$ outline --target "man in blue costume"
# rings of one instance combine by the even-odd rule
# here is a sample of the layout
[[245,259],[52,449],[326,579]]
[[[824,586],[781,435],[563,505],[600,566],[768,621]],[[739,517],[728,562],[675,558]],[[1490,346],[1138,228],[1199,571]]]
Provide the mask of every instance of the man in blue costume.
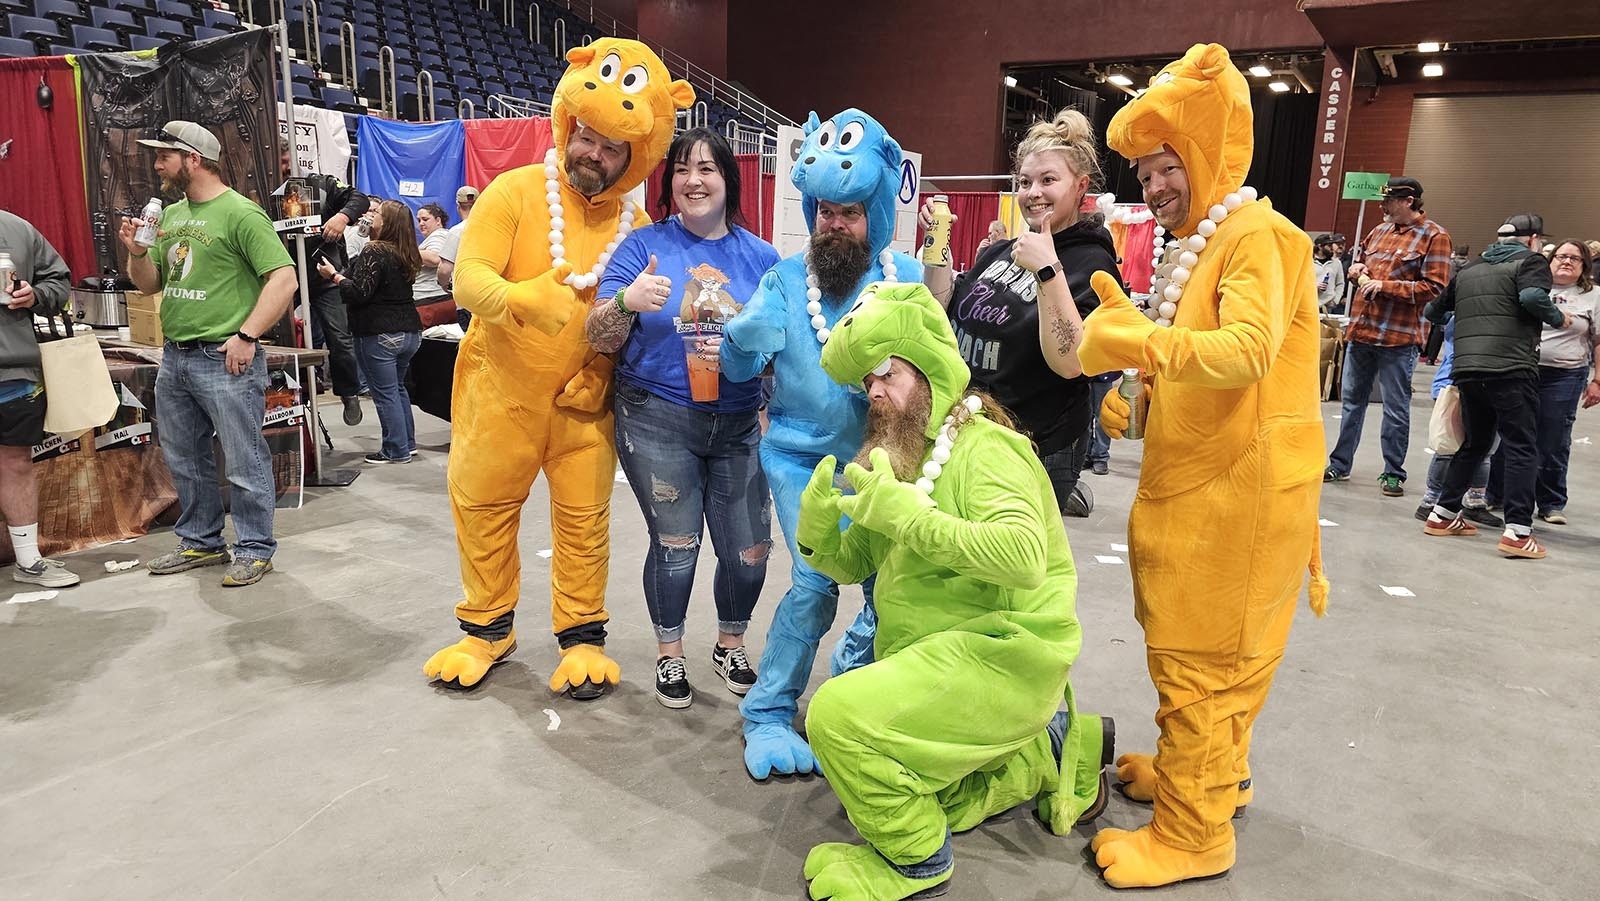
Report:
[[[853,460],[862,441],[867,405],[864,395],[833,382],[820,367],[821,350],[833,327],[867,285],[880,281],[920,282],[921,266],[914,258],[888,249],[893,233],[903,151],[878,122],[859,110],[847,109],[824,123],[810,115],[792,176],[813,233],[806,252],[782,260],[764,276],[757,292],[726,328],[720,363],[730,381],[750,380],[772,365],[776,386],[768,408],[770,426],[761,444],[761,458],[793,563],[790,588],[780,601],[766,639],[758,681],[743,702],[746,765],[752,777],[820,772],[810,747],[794,728],[799,698],[809,680],[819,643],[835,620],[839,586],[803,562],[794,544],[800,497],[822,457]],[[871,660],[870,591],[867,587],[868,609],[847,635],[834,659],[835,673]]]

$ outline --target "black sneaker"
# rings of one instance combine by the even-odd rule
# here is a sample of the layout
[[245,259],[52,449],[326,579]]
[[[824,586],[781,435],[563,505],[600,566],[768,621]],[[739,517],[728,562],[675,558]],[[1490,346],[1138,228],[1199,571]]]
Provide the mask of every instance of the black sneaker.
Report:
[[357,426],[363,421],[363,411],[358,396],[347,396],[342,398],[343,410],[343,421],[348,426]]
[[1461,513],[1463,517],[1475,523],[1494,528],[1501,528],[1505,525],[1502,519],[1490,512],[1487,508],[1479,507],[1463,506]]
[[405,464],[412,462],[412,455],[408,454],[407,456],[400,458],[391,458],[384,456],[381,452],[369,453],[363,457],[363,462],[367,464],[379,465],[386,464]]
[[1436,505],[1432,502],[1425,501],[1418,506],[1415,512],[1415,518],[1420,521],[1426,521]]
[[714,668],[723,678],[729,690],[736,695],[743,696],[754,686],[757,680],[757,674],[750,665],[747,650],[743,647],[727,649],[717,644],[712,651],[712,661]]
[[658,658],[655,691],[656,698],[663,706],[674,709],[688,708],[693,703],[693,690],[687,679],[685,660],[683,657],[664,657]]

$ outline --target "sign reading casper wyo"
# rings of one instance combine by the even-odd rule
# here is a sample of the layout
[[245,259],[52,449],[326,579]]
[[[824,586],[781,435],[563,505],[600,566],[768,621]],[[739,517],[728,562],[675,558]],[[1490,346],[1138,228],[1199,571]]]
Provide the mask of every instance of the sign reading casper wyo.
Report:
[[[791,174],[805,136],[800,127],[779,126],[776,133],[777,149],[775,172],[775,190],[776,196],[773,224],[773,245],[784,258],[805,251],[811,230],[802,209],[800,192],[792,183]],[[920,182],[921,154],[902,150],[903,154],[896,205],[895,231],[890,248],[915,256],[916,248],[918,187]]]

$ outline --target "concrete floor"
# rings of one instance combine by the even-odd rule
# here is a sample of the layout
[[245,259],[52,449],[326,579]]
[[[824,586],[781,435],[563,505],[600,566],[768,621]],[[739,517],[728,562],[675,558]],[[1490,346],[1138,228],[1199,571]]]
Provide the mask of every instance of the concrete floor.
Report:
[[[216,568],[166,578],[103,571],[105,560],[149,559],[174,544],[168,532],[70,557],[86,582],[50,601],[0,608],[0,897],[16,899],[804,898],[801,861],[815,842],[856,838],[824,780],[750,782],[742,767],[737,699],[712,680],[708,660],[715,619],[704,596],[691,609],[690,666],[701,692],[690,710],[666,711],[650,694],[654,648],[639,585],[645,530],[631,493],[619,482],[613,508],[612,651],[625,669],[620,692],[590,705],[553,697],[544,686],[557,654],[542,632],[549,540],[544,492],[536,488],[522,535],[526,588],[522,649],[473,693],[430,687],[420,664],[457,635],[450,609],[460,591],[444,478],[448,424],[419,415],[420,459],[408,466],[369,467],[350,489],[317,489],[303,510],[279,512],[277,570],[256,588],[222,590]],[[1287,659],[1255,736],[1256,801],[1239,825],[1239,865],[1224,879],[1160,891],[1193,899],[1594,898],[1600,875],[1594,700],[1600,693],[1593,578],[1600,539],[1600,458],[1586,436],[1600,432],[1600,410],[1580,413],[1569,527],[1540,528],[1552,556],[1538,563],[1498,558],[1493,540],[1426,539],[1413,516],[1425,470],[1426,393],[1413,411],[1412,481],[1403,500],[1380,497],[1376,405],[1371,409],[1354,479],[1324,491],[1325,555],[1334,586],[1329,617],[1315,622],[1303,604]],[[1073,679],[1084,705],[1116,716],[1123,748],[1151,749],[1154,705],[1126,565],[1096,559],[1117,556],[1137,472],[1136,445],[1115,447],[1111,476],[1087,476],[1099,499],[1093,518],[1067,522],[1080,574],[1079,610],[1087,638]],[[1054,838],[1021,809],[956,839],[955,899],[1046,899],[1112,896],[1084,855],[1089,832]],[[340,466],[377,447],[378,426],[370,408],[362,427],[334,426]],[[756,650],[788,576],[780,541],[751,636]],[[1101,823],[1133,828],[1147,811],[1116,796]],[[1415,597],[1391,597],[1381,586],[1405,586]],[[1339,406],[1324,406],[1331,440]]]

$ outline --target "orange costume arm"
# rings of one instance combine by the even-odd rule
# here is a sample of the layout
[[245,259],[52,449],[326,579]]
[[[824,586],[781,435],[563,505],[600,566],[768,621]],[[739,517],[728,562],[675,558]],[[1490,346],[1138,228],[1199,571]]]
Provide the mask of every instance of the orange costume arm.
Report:
[[498,179],[483,191],[473,209],[472,227],[464,234],[454,276],[456,302],[480,318],[498,325],[530,325],[547,334],[557,335],[571,318],[584,308],[575,290],[562,282],[573,271],[569,262],[549,269],[534,278],[513,282],[503,275],[508,269],[522,213],[521,206],[523,191],[509,189]]

